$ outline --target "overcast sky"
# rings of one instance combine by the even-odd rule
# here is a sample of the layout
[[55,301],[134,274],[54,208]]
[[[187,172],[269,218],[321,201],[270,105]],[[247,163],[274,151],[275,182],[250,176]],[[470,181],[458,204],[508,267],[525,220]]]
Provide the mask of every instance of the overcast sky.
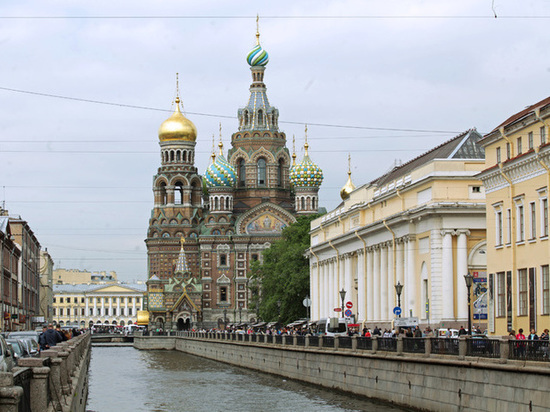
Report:
[[[404,162],[472,127],[487,133],[510,115],[549,95],[550,65],[548,61],[550,2],[501,0],[423,1],[195,1],[33,1],[2,3],[0,9],[0,195],[9,213],[26,219],[44,248],[48,248],[57,268],[116,271],[122,280],[147,279],[145,237],[153,201],[152,178],[160,164],[157,128],[172,113],[177,71],[185,112],[198,128],[196,164],[202,174],[208,165],[212,137],[221,121],[226,151],[237,127],[236,112],[248,101],[251,76],[245,58],[255,41],[255,14],[260,14],[261,43],[271,56],[265,75],[270,103],[280,110],[280,127],[287,135],[287,145],[291,151],[293,133],[300,148],[303,144],[305,122],[309,124],[310,157],[323,169],[325,177],[320,194],[320,204],[330,210],[339,205],[339,191],[347,179],[347,155],[351,151],[353,180],[357,186],[385,173],[398,158]],[[299,160],[304,150],[297,150]]]

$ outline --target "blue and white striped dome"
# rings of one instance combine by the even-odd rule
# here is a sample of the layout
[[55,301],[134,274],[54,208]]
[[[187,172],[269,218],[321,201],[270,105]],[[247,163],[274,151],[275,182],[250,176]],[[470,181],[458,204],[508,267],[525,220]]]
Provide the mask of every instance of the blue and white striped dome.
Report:
[[295,166],[290,169],[290,183],[296,187],[320,187],[323,180],[323,174],[321,168],[312,162],[306,151],[306,154],[303,159],[301,163]]

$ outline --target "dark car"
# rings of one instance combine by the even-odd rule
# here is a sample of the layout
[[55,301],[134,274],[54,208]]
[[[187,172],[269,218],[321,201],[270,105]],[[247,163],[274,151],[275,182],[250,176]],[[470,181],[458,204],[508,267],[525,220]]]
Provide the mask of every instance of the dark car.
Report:
[[28,357],[30,356],[27,349],[26,345],[18,339],[13,338],[9,338],[5,341],[10,344],[13,350],[14,358],[16,364],[18,364],[19,359]]

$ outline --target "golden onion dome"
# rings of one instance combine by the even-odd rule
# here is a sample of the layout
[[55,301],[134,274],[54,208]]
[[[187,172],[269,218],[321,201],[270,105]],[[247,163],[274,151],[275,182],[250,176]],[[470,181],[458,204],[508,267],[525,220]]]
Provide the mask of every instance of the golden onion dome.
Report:
[[346,183],[342,188],[340,192],[340,195],[343,200],[345,200],[350,196],[351,192],[355,190],[355,188],[356,188],[351,179],[351,171],[348,171],[348,179]]
[[175,141],[179,140],[186,141],[195,142],[197,137],[197,130],[194,124],[181,113],[179,105],[180,101],[178,96],[175,101],[176,105],[176,108],[173,114],[166,120],[162,123],[159,129],[158,135],[161,142],[168,141]]

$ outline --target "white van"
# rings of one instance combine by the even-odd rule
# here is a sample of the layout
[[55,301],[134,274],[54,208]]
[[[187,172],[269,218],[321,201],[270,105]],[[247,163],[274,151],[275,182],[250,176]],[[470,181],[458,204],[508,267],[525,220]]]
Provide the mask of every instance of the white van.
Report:
[[347,324],[345,318],[321,318],[317,323],[317,331],[319,335],[326,336],[346,336],[348,332]]
[[144,326],[133,324],[129,325],[125,325],[123,328],[123,331],[125,335],[133,334],[137,331],[143,331],[145,328],[145,326]]

